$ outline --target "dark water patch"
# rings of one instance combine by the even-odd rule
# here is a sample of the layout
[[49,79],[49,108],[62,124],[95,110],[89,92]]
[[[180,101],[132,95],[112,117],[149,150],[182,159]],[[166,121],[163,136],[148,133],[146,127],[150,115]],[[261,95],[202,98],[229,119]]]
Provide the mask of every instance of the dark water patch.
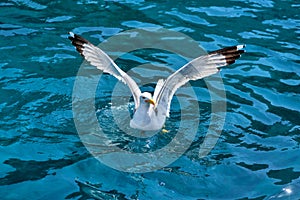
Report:
[[241,162],[236,164],[239,165],[253,171],[256,171],[266,169],[269,167],[267,164],[258,164],[256,163],[252,164],[248,164],[244,162]]
[[28,160],[29,161],[13,158],[7,160],[3,163],[11,166],[16,169],[14,170],[16,171],[8,172],[6,176],[2,178],[0,178],[0,185],[7,185],[14,184],[26,181],[32,181],[41,179],[49,175],[53,175],[54,176],[56,175],[55,170],[63,168],[63,167],[71,165],[79,161],[87,158],[88,154],[84,155],[74,155],[68,156],[65,158],[54,160],[50,159],[46,161],[42,161]]
[[98,189],[100,188],[102,184],[92,184],[88,182],[85,183],[78,180],[75,180],[79,188],[79,192],[76,192],[69,195],[64,198],[67,199],[73,199],[79,197],[81,198],[79,199],[87,199],[91,198],[94,199],[121,200],[126,200],[129,198],[126,198],[125,194],[123,194],[119,192],[116,190],[106,191]]
[[267,172],[267,175],[271,178],[279,179],[280,181],[275,182],[274,184],[278,185],[282,185],[293,182],[291,181],[300,177],[300,172],[296,171],[295,172],[293,168],[287,168],[285,169],[275,170],[271,170]]
[[275,147],[269,147],[263,146],[259,144],[255,143],[248,144],[244,142],[243,142],[239,145],[242,147],[244,147],[248,149],[254,149],[256,151],[272,151],[276,149]]

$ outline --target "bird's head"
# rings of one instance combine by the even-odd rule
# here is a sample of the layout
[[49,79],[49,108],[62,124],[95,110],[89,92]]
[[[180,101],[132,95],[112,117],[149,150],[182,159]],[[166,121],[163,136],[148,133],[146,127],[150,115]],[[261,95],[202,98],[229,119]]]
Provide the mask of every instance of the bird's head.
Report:
[[140,101],[143,102],[150,104],[152,104],[154,107],[156,104],[156,103],[153,99],[151,93],[147,92],[143,92],[140,97]]

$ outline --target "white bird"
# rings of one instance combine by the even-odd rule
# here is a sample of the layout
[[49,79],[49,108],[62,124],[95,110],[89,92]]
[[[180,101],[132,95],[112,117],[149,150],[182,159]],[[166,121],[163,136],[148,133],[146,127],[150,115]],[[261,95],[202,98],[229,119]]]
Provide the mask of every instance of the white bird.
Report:
[[135,105],[135,111],[129,125],[133,128],[145,131],[152,131],[161,129],[165,123],[166,117],[169,117],[169,111],[172,98],[177,89],[191,80],[198,80],[218,72],[220,67],[232,64],[245,52],[242,48],[246,45],[238,45],[224,48],[196,58],[186,64],[171,75],[165,80],[160,79],[157,84],[154,91],[154,95],[148,92],[141,92],[135,81],[116,65],[114,61],[104,52],[99,48],[90,43],[89,41],[78,35],[71,32],[69,38],[76,49],[89,63],[105,73],[109,73],[124,83],[128,85],[132,94]]

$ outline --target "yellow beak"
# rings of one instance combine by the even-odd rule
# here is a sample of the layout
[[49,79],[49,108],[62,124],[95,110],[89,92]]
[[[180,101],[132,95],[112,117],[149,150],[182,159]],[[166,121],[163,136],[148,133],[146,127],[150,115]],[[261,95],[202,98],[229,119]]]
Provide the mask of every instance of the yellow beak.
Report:
[[144,101],[147,103],[149,103],[153,105],[154,107],[156,103],[155,102],[153,99],[149,99]]

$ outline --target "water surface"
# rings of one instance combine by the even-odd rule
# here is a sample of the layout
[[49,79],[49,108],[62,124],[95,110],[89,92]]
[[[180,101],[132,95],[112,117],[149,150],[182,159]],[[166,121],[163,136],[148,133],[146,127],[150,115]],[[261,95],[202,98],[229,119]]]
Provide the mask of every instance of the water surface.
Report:
[[[12,0],[0,3],[0,96],[0,196],[4,199],[148,199],[265,199],[281,192],[286,187],[299,188],[300,167],[299,163],[300,127],[300,78],[299,32],[300,25],[299,10],[300,4],[296,1],[249,0],[245,1],[172,1],[161,3],[150,1],[92,1],[86,0],[68,1],[48,1]],[[74,124],[72,109],[72,91],[77,72],[82,62],[81,58],[71,45],[67,38],[67,33],[71,31],[82,35],[96,44],[118,33],[135,28],[164,28],[184,33],[195,40],[208,51],[237,44],[246,44],[247,53],[233,65],[224,68],[220,73],[225,86],[227,105],[226,121],[221,136],[213,150],[203,158],[199,158],[197,149],[205,136],[211,115],[209,94],[205,84],[202,80],[191,83],[199,98],[201,115],[199,128],[193,143],[183,156],[169,166],[153,172],[139,174],[120,172],[106,166],[93,157],[81,142]],[[135,66],[150,62],[174,68],[180,68],[186,61],[169,52],[139,51],[119,60],[118,64],[126,71]],[[97,87],[97,116],[104,120],[110,118],[109,105],[112,87],[117,81],[113,78],[105,76],[109,84]],[[134,140],[116,132],[113,139],[127,149],[132,145],[141,147],[135,151],[143,151],[143,145],[147,145],[147,140]],[[178,104],[175,99],[169,123],[176,123],[180,117]],[[153,148],[158,148],[170,140],[171,134],[160,139]],[[290,199],[300,199],[300,194],[295,189]],[[156,72],[161,73],[158,66]]]

